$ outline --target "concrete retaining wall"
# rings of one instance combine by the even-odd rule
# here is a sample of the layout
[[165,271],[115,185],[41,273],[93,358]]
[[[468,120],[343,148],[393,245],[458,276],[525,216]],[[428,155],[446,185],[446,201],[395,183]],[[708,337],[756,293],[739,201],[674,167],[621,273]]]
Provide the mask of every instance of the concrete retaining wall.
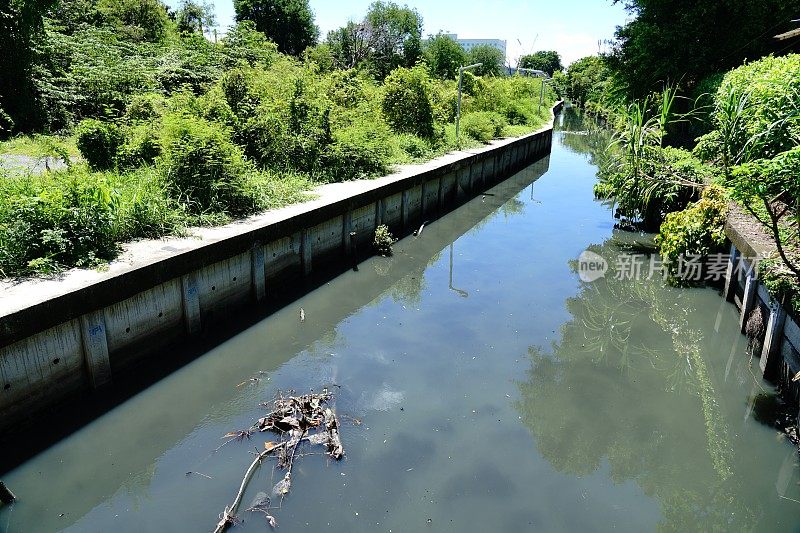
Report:
[[766,288],[757,278],[757,262],[763,255],[732,228],[725,228],[731,242],[728,267],[723,292],[724,298],[734,304],[740,311],[740,331],[745,332],[748,321],[756,310],[760,309],[765,329],[764,338],[760,345],[756,344],[756,356],[760,357],[759,366],[763,376],[778,385],[785,398],[800,408],[800,381],[793,381],[793,377],[800,372],[800,330],[794,317],[789,314],[782,304],[771,297]]
[[[451,155],[421,171],[391,176],[343,197],[299,206],[292,215],[261,223],[231,225],[225,238],[190,248],[71,288],[53,283],[48,296],[27,304],[18,300],[28,293],[25,286],[15,286],[0,309],[0,428],[4,428],[71,395],[108,385],[135,365],[187,342],[216,328],[221,318],[274,301],[283,287],[313,275],[314,271],[349,264],[357,251],[369,249],[377,224],[387,224],[395,235],[406,235],[423,223],[450,210],[550,152],[553,128],[549,127],[533,134],[493,144],[487,148]],[[32,284],[30,294],[38,287]]]

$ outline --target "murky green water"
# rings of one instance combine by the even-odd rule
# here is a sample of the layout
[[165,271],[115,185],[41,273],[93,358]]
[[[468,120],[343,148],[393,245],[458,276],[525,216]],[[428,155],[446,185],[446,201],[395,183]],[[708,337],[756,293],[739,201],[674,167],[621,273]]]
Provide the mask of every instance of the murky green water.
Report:
[[[800,525],[797,453],[773,431],[753,418],[754,397],[772,388],[753,376],[734,310],[712,290],[674,290],[654,280],[579,280],[573,261],[588,247],[611,262],[637,239],[614,231],[609,209],[592,199],[592,148],[602,142],[598,135],[557,132],[552,155],[413,237],[396,244],[394,259],[372,259],[252,327],[1,478],[18,494],[20,502],[0,510],[0,531],[210,531],[234,495],[251,455],[270,436],[264,435],[214,451],[227,431],[244,428],[264,412],[257,405],[279,391],[336,385],[338,413],[363,420],[361,426],[344,421],[345,462],[330,464],[321,456],[302,457],[295,466],[293,490],[276,514],[281,531],[655,531],[797,531]],[[244,505],[279,479],[267,465],[251,481]],[[236,531],[268,531],[263,517],[242,511]],[[569,112],[560,119],[561,129],[584,131],[580,118]]]

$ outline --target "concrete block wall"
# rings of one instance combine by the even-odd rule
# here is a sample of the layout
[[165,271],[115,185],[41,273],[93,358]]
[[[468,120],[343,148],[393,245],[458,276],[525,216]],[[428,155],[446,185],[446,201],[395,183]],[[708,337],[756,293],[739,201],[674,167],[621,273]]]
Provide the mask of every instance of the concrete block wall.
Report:
[[[782,304],[771,297],[766,288],[757,278],[756,270],[751,262],[743,257],[754,257],[753,250],[737,234],[728,234],[737,242],[730,245],[730,260],[722,295],[739,309],[740,319],[740,329],[744,333],[748,319],[757,308],[761,309],[766,329],[760,352],[754,355],[759,356],[759,367],[764,378],[776,383],[784,395],[800,409],[800,382],[792,380],[800,371],[800,330],[795,319]],[[739,263],[738,269],[733,267],[733,263]]]
[[306,211],[286,220],[253,229],[244,228],[239,234],[125,273],[4,316],[0,319],[0,430],[75,393],[111,385],[115,379],[143,361],[198,336],[241,309],[268,302],[283,287],[313,273],[315,268],[330,267],[351,257],[354,247],[361,251],[369,250],[377,225],[387,224],[395,235],[405,235],[450,210],[550,152],[553,128],[549,128],[396,180],[313,210]]

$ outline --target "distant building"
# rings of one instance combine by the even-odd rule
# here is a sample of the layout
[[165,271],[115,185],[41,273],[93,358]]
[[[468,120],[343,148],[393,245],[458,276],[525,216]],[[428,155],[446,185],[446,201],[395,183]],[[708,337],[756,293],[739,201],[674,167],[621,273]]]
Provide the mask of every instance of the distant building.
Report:
[[459,39],[456,34],[445,34],[446,36],[451,38],[460,44],[465,51],[467,52],[471,51],[475,46],[488,45],[502,52],[505,59],[507,47],[507,41],[499,39]]

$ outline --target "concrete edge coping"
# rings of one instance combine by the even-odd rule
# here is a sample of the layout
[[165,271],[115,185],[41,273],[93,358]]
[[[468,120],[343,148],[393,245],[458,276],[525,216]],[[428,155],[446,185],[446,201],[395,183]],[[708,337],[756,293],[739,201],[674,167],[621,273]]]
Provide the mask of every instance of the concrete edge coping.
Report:
[[378,178],[321,185],[309,192],[313,199],[260,213],[222,226],[190,228],[188,236],[141,240],[123,244],[121,254],[103,270],[72,269],[53,279],[0,280],[0,346],[5,346],[27,336],[19,330],[21,324],[29,322],[32,315],[42,318],[41,330],[131,297],[138,293],[212,264],[249,251],[255,241],[266,243],[317,225],[335,216],[345,208],[355,209],[470,165],[489,152],[519,143],[553,129],[555,114],[563,104],[561,100],[551,108],[551,124],[520,137],[495,140],[480,148],[452,152],[422,164],[403,165],[394,173]]
[[[760,223],[754,220],[751,214],[747,212],[737,204],[733,202],[729,202],[729,214],[726,221],[724,229],[725,233],[728,238],[745,257],[752,258],[762,259],[771,255],[776,252],[776,247],[770,236],[765,234]],[[756,226],[761,233],[760,239],[752,237],[752,227]]]

